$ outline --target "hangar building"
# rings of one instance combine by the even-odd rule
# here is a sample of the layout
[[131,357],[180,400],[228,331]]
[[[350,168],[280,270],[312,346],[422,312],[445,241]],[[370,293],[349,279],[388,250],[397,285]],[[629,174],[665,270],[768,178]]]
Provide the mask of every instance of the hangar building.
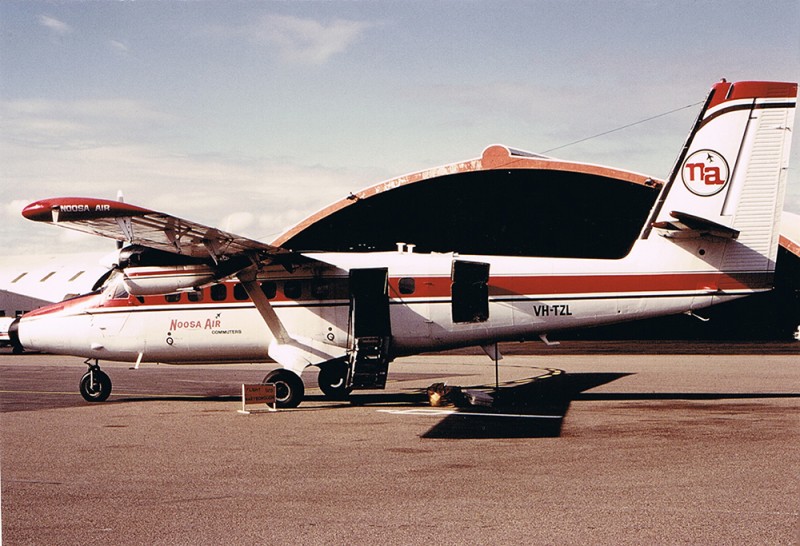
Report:
[[[317,212],[280,236],[273,244],[297,250],[342,251],[393,251],[399,242],[413,245],[418,252],[457,252],[463,254],[541,256],[616,259],[624,257],[649,223],[649,214],[665,182],[645,175],[602,166],[558,160],[497,145],[487,148],[479,158],[402,176],[360,191]],[[776,290],[705,310],[704,316],[714,319],[706,323],[683,315],[609,327],[572,335],[619,338],[642,337],[653,339],[790,339],[800,323],[800,236],[782,236],[776,272]]]

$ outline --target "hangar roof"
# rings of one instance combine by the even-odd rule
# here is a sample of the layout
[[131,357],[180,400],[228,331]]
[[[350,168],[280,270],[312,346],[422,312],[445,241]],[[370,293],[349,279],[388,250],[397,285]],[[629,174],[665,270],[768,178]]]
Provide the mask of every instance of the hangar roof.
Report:
[[638,173],[602,166],[553,159],[499,145],[487,147],[479,158],[409,174],[386,181],[351,195],[315,213],[281,235],[272,244],[296,250],[359,251],[394,250],[398,242],[415,244],[420,252],[458,252],[468,254],[485,254],[619,258],[625,255],[640,231],[663,182]]

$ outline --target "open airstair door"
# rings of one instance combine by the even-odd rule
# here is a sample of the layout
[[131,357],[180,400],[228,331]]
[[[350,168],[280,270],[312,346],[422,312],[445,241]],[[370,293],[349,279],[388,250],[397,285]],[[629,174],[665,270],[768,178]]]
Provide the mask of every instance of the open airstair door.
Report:
[[454,323],[474,323],[487,321],[489,317],[488,285],[490,264],[485,263],[454,260],[452,268],[452,283],[451,287],[452,303],[452,319]]
[[354,269],[350,271],[350,314],[351,334],[350,369],[348,376],[348,386],[353,389],[385,389],[386,380],[390,358],[389,349],[391,338],[391,330],[387,267],[374,269]]

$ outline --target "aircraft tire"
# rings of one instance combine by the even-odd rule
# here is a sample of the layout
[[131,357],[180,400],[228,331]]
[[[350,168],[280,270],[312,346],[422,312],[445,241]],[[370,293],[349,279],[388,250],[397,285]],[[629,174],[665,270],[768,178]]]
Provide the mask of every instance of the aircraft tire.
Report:
[[304,385],[302,379],[298,375],[291,371],[286,369],[278,369],[267,374],[261,384],[273,383],[276,387],[276,406],[279,408],[295,408],[301,403],[304,396]]
[[[79,387],[80,393],[86,402],[101,402],[106,400],[110,395],[112,388],[111,380],[107,374],[98,369],[91,372],[86,372],[80,381]],[[94,376],[94,384],[92,384],[92,372]]]
[[346,379],[348,371],[348,365],[346,361],[334,361],[320,366],[320,370],[318,376],[318,384],[320,389],[326,397],[331,400],[345,400],[349,397],[350,391],[346,386]]

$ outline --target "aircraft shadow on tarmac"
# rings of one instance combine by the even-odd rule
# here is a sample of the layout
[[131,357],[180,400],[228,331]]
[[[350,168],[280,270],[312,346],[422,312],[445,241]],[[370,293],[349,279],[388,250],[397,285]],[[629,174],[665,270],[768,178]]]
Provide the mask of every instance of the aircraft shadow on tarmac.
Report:
[[490,439],[559,437],[562,423],[572,401],[584,391],[609,383],[630,374],[624,373],[560,373],[546,378],[540,378],[517,386],[501,388],[491,408],[464,408],[446,417],[424,434],[424,438],[469,439],[483,438]]
[[424,434],[425,438],[469,439],[478,438],[497,439],[504,438],[539,438],[560,436],[562,424],[572,401],[700,400],[743,400],[773,398],[800,398],[799,393],[591,393],[586,391],[632,374],[626,373],[563,373],[544,379],[540,379],[515,387],[501,389],[500,395],[492,408],[472,409],[463,409],[448,416]]

